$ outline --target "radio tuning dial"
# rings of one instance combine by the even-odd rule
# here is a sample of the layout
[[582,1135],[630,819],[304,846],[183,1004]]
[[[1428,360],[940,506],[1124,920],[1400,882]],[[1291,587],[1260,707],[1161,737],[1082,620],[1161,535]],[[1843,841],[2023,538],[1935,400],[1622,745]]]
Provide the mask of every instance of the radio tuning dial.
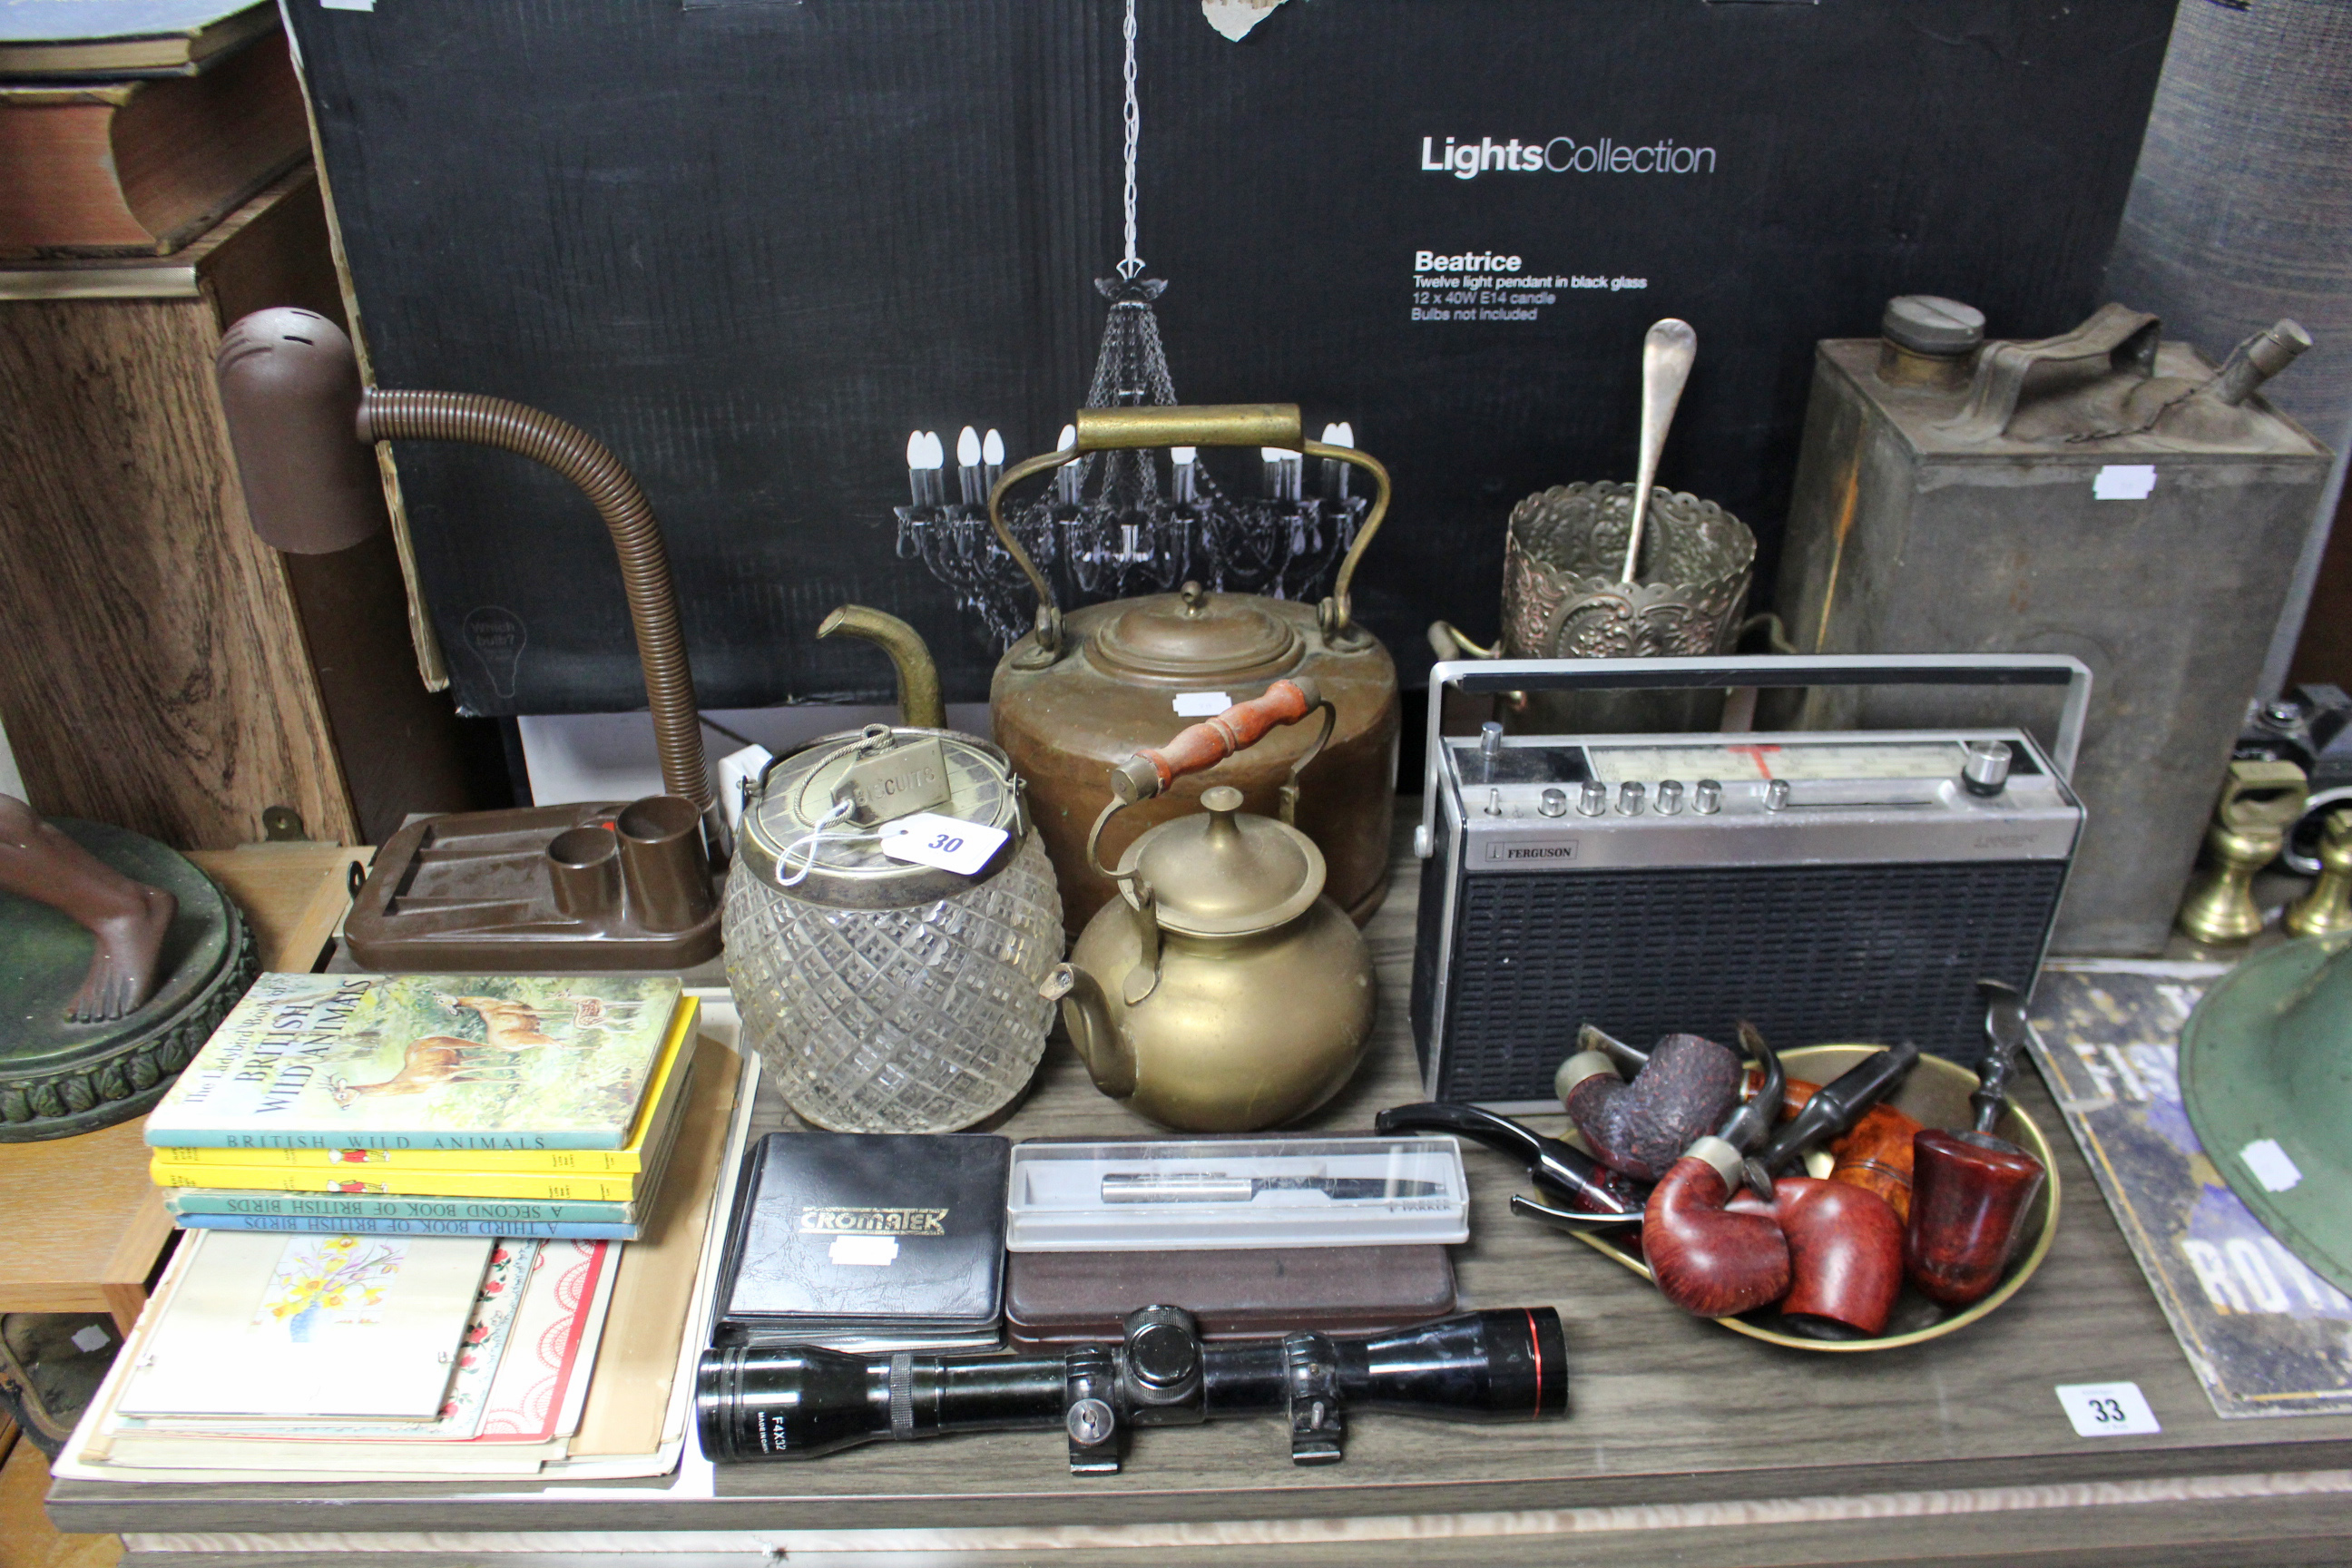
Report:
[[1789,782],[1783,779],[1774,779],[1768,784],[1765,795],[1764,805],[1768,811],[1776,812],[1785,809],[1790,802],[1790,787]]
[[1617,801],[1617,808],[1620,814],[1630,816],[1641,815],[1644,807],[1645,789],[1640,782],[1628,781],[1621,785]]
[[1677,780],[1666,779],[1658,784],[1655,793],[1655,809],[1660,815],[1672,816],[1680,813],[1684,801],[1684,787]]
[[1719,812],[1721,802],[1721,784],[1715,779],[1699,779],[1693,786],[1691,802],[1693,812],[1701,815],[1712,815]]
[[1555,818],[1564,816],[1568,807],[1567,796],[1565,791],[1557,787],[1548,787],[1540,793],[1538,810],[1543,816]]
[[1964,750],[1963,784],[1969,794],[1981,797],[1999,795],[2004,788],[2011,767],[2012,751],[2006,742],[1995,741],[1968,741]]
[[1603,815],[1608,809],[1608,792],[1606,784],[1600,780],[1589,779],[1582,783],[1576,807],[1581,816],[1597,816]]

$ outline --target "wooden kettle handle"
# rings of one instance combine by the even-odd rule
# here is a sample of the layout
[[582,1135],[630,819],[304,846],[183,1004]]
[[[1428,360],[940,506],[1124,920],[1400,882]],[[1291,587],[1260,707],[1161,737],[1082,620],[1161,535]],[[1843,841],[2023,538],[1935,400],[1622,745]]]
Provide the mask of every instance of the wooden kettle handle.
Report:
[[1111,771],[1110,788],[1119,803],[1126,805],[1159,795],[1180,776],[1209,769],[1259,740],[1274,729],[1307,717],[1324,702],[1312,679],[1276,679],[1262,696],[1231,706],[1222,713],[1185,728],[1162,748],[1140,748]]

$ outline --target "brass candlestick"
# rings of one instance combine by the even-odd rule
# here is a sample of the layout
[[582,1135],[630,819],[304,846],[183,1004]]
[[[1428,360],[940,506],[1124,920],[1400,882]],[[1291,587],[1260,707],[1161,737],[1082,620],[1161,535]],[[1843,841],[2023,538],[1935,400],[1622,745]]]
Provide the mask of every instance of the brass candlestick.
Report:
[[2326,823],[2318,852],[2322,868],[2311,889],[2288,910],[2284,922],[2288,933],[2300,938],[2352,930],[2352,806],[2331,813]]
[[2307,791],[2304,772],[2292,763],[2233,760],[2205,840],[2203,859],[2177,917],[2178,929],[2198,942],[2217,944],[2244,941],[2258,933],[2265,924],[2250,886],[2254,875],[2280,853],[2287,832],[2303,813]]

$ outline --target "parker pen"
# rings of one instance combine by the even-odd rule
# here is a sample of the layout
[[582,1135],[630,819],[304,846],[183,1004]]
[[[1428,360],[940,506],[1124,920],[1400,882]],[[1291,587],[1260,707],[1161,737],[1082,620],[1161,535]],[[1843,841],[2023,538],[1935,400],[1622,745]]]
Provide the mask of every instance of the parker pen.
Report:
[[1276,1191],[1316,1191],[1335,1201],[1429,1196],[1444,1193],[1444,1184],[1439,1182],[1372,1177],[1288,1176],[1257,1177],[1211,1173],[1112,1173],[1102,1179],[1101,1198],[1104,1203],[1189,1202],[1248,1203],[1263,1193]]

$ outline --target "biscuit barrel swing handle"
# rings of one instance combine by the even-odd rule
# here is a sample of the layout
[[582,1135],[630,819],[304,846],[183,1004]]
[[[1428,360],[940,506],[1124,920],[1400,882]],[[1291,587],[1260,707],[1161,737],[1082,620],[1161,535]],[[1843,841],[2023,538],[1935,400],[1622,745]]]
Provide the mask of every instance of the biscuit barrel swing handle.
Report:
[[1350,586],[1360,559],[1382,522],[1390,503],[1392,484],[1384,467],[1365,452],[1305,438],[1298,405],[1285,403],[1203,405],[1132,406],[1077,409],[1074,418],[1075,442],[1071,447],[1029,458],[1006,469],[989,494],[989,519],[997,541],[1028,578],[1038,596],[1034,648],[1015,656],[1017,668],[1044,668],[1062,653],[1061,612],[1049,581],[1010,531],[1003,516],[1003,499],[1013,484],[1099,451],[1159,447],[1273,447],[1349,464],[1366,470],[1374,479],[1376,494],[1362,528],[1339,565],[1332,595],[1318,605],[1318,626],[1333,647],[1349,651],[1368,645],[1370,637],[1350,620]]

